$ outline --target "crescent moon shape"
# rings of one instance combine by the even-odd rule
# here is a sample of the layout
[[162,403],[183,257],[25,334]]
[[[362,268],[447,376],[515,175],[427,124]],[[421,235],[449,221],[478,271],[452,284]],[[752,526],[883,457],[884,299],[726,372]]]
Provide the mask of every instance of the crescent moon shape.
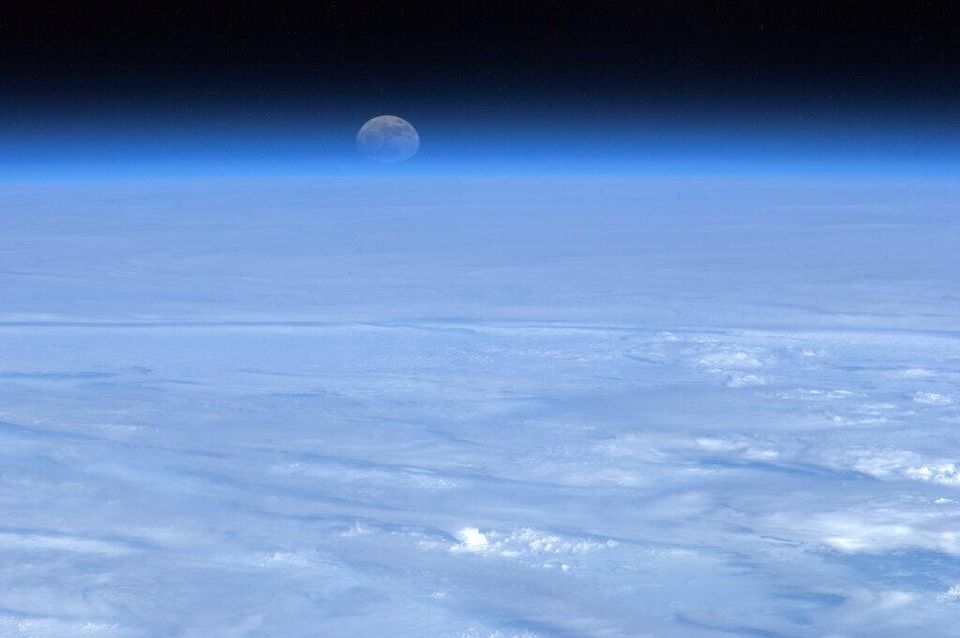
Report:
[[401,162],[410,158],[416,154],[420,145],[420,138],[415,128],[407,121],[399,117],[391,115],[382,115],[373,118],[366,122],[357,133],[356,142],[358,150],[364,157],[377,162]]

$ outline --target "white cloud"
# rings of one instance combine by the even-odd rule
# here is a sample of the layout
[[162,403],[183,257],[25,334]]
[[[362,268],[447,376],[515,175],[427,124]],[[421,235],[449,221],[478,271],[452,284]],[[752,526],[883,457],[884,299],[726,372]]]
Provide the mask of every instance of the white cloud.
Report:
[[787,400],[820,401],[840,400],[850,398],[856,394],[850,390],[842,389],[825,390],[817,389],[796,388],[796,389],[777,392],[775,396],[780,399]]
[[748,439],[728,439],[712,437],[700,437],[695,439],[696,446],[706,451],[726,453],[742,459],[760,461],[770,461],[778,459],[780,455],[779,451],[766,447],[758,446],[752,441]]
[[932,392],[918,391],[913,394],[912,398],[914,402],[926,405],[943,406],[952,404],[953,402],[952,397],[938,393]]
[[907,368],[900,371],[900,375],[907,378],[928,378],[934,376],[935,373],[931,370],[925,368],[914,367],[910,368]]
[[90,636],[100,638],[105,638],[133,635],[128,631],[122,630],[117,624],[79,621],[69,621],[64,619],[43,617],[21,618],[0,616],[0,635],[13,637],[34,638],[75,638],[83,636]]
[[[544,532],[530,528],[522,528],[505,533],[490,530],[485,532],[473,527],[464,527],[455,534],[459,542],[449,548],[451,552],[458,553],[487,554],[505,558],[520,559],[534,559],[538,557],[548,557],[573,556],[617,547],[617,543],[613,540],[602,541],[582,538],[578,539]],[[556,566],[565,572],[570,569],[569,564],[559,562]],[[541,566],[551,567],[555,564],[549,560]]]
[[880,553],[908,549],[918,549],[939,552],[952,555],[960,555],[960,533],[956,532],[958,522],[954,516],[934,516],[923,512],[905,511],[881,511],[858,513],[833,513],[813,517],[810,526],[821,542],[836,550],[847,553]]
[[960,466],[951,462],[942,462],[937,464],[927,465],[921,465],[908,467],[903,472],[905,476],[919,480],[930,481],[946,485],[960,485]]
[[729,368],[738,369],[753,369],[763,367],[764,363],[759,357],[754,354],[743,351],[720,351],[707,354],[699,358],[699,364],[705,368],[714,369],[725,369]]
[[456,535],[460,542],[459,544],[452,547],[450,551],[459,551],[473,553],[477,553],[487,551],[489,547],[489,542],[486,535],[477,528],[473,527],[467,527],[458,531]]
[[505,633],[499,630],[487,631],[475,629],[459,634],[458,638],[539,638],[539,635],[525,630],[518,633]]
[[905,479],[931,482],[951,486],[960,485],[960,464],[949,460],[927,458],[917,453],[903,450],[863,450],[842,452],[834,457],[833,464],[858,471],[883,480]]
[[80,537],[30,533],[0,533],[0,549],[15,550],[39,550],[99,554],[127,554],[132,549],[119,543]]
[[727,387],[736,388],[758,386],[766,385],[768,383],[768,379],[763,376],[754,374],[736,373],[736,372],[729,375],[727,383]]
[[960,584],[955,584],[950,586],[947,590],[943,592],[938,595],[938,599],[943,601],[952,602],[960,600]]

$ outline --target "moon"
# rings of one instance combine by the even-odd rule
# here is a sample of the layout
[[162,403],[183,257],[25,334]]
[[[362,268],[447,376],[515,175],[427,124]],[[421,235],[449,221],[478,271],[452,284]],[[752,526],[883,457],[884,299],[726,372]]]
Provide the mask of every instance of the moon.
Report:
[[420,143],[420,138],[415,128],[408,121],[393,115],[380,115],[369,120],[361,127],[356,136],[356,142],[358,150],[363,156],[373,161],[396,163],[409,159],[417,153]]

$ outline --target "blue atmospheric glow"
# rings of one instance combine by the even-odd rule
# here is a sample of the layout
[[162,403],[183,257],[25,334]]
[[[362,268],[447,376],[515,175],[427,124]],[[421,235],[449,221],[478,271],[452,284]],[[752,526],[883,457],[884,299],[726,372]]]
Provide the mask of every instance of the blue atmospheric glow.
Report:
[[949,117],[907,118],[897,115],[792,117],[734,111],[706,115],[657,113],[592,118],[581,115],[543,113],[540,117],[490,117],[487,113],[454,117],[415,110],[403,114],[416,125],[423,141],[419,154],[408,162],[388,168],[373,166],[355,153],[354,135],[368,114],[351,117],[272,113],[130,116],[76,118],[10,117],[0,123],[0,177],[49,179],[58,177],[259,176],[382,174],[385,170],[410,173],[525,173],[760,174],[837,176],[859,174],[954,176],[960,175],[960,128]]

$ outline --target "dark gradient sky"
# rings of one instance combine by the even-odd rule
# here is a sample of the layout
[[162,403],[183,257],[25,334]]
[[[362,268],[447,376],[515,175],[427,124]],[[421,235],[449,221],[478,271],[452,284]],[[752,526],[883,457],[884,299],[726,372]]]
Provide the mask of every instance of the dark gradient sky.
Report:
[[561,147],[615,161],[637,157],[636,147],[660,149],[652,161],[687,154],[739,157],[780,147],[792,149],[798,158],[844,151],[852,157],[924,157],[931,165],[955,160],[960,102],[960,10],[949,0],[880,3],[847,1],[719,2],[446,2],[425,10],[407,2],[357,0],[299,5],[258,2],[52,2],[14,0],[0,7],[0,149],[8,166],[16,157],[40,166],[97,157],[117,160],[221,156],[302,159],[318,152],[332,156],[348,153],[354,130],[365,117],[382,112],[401,113],[415,122],[424,137],[424,158],[443,162],[458,155],[545,158]]

